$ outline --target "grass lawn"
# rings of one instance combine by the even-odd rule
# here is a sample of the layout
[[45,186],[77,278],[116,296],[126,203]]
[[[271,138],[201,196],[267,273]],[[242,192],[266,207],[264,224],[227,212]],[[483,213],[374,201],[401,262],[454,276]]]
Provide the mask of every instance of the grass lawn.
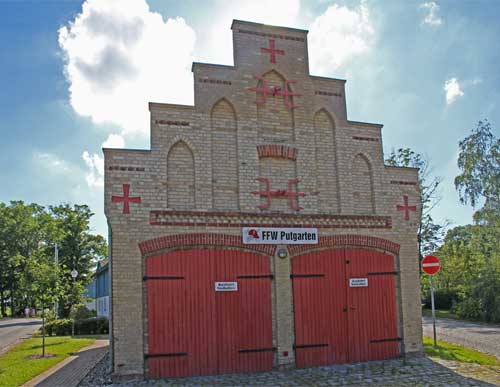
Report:
[[460,345],[454,344],[439,340],[437,342],[438,346],[434,347],[432,338],[424,336],[424,351],[427,356],[448,360],[453,360],[461,362],[472,363],[483,365],[500,366],[500,360],[494,356],[482,353],[476,350],[464,347]]
[[33,355],[41,355],[42,351],[42,337],[32,338],[24,341],[0,357],[0,387],[14,387],[19,386],[55,365],[75,352],[95,341],[94,339],[88,338],[73,338],[64,336],[62,337],[46,337],[46,354],[57,355],[54,357],[35,359],[29,359]]

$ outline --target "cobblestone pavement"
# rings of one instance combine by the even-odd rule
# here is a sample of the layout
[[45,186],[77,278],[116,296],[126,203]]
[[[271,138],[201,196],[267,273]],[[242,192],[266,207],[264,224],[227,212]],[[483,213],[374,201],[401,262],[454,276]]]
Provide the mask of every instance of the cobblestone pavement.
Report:
[[[473,348],[500,358],[500,326],[474,323],[459,320],[443,319],[436,319],[437,338],[446,341],[466,346],[466,347]],[[432,337],[432,318],[428,317],[423,317],[423,331],[426,336]]]
[[108,351],[109,345],[109,340],[96,340],[94,343],[82,349],[73,355],[67,358],[45,372],[24,384],[22,387],[76,387],[82,379],[90,372],[94,370],[97,364],[101,361]]
[[395,360],[371,362],[347,365],[278,371],[254,374],[241,374],[144,381],[131,381],[109,385],[111,381],[106,363],[107,358],[91,372],[79,386],[83,387],[92,386],[98,387],[108,385],[112,387],[151,387],[184,386],[188,387],[201,386],[360,386],[393,386],[410,387],[489,386],[498,385],[479,381],[471,377],[463,376],[444,366],[427,358],[420,358],[404,361],[399,359]]

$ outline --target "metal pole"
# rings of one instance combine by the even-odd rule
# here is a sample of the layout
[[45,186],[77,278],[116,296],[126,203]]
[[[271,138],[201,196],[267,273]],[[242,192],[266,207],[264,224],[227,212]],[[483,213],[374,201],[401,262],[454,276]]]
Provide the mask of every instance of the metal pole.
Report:
[[430,275],[430,280],[431,300],[432,315],[433,325],[433,333],[434,347],[437,347],[436,330],[435,308],[434,296],[433,281],[432,277],[434,276]]
[[[58,275],[58,245],[59,244],[55,243],[54,250],[54,256],[56,275],[57,277]],[[58,317],[58,302],[57,297],[54,302],[54,309],[56,320]],[[56,282],[58,279],[56,276]]]
[[74,337],[74,322],[75,318],[74,313],[74,288],[75,278],[77,277],[73,277],[73,287],[72,291],[73,295],[72,295],[73,297],[71,309],[70,313],[73,312],[72,325],[72,337]]

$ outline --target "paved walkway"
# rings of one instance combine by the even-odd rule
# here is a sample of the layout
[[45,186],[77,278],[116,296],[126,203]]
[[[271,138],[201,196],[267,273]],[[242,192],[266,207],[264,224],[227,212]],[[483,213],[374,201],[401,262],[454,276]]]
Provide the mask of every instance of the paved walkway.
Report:
[[[113,384],[108,387],[161,387],[174,386],[178,387],[211,386],[346,386],[357,387],[368,386],[385,387],[389,386],[412,387],[433,387],[472,386],[491,387],[496,385],[463,376],[427,358],[420,358],[406,361],[400,360],[381,361],[346,365],[269,372],[254,374],[242,374],[201,377],[144,381],[132,381],[125,383]],[[103,384],[93,384],[92,387],[103,386]]]
[[22,340],[31,337],[41,326],[41,320],[32,318],[7,318],[0,320],[0,354],[6,352],[8,349]]
[[[459,320],[445,319],[436,319],[437,338],[446,341],[458,344],[484,352],[496,356],[500,359],[500,326],[474,323]],[[423,317],[423,329],[424,335],[432,337],[432,317]]]
[[96,340],[94,343],[82,349],[74,355],[67,358],[50,369],[26,383],[21,387],[76,387],[80,382],[96,365],[107,353],[109,345],[109,340]]

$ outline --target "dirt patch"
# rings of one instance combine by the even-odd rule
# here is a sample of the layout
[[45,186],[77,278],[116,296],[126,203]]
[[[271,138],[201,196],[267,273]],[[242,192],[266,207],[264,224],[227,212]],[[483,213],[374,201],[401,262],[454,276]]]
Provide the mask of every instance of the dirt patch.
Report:
[[467,363],[455,361],[438,359],[434,359],[435,361],[453,371],[465,377],[471,378],[494,384],[495,385],[500,385],[500,367],[496,366],[481,365],[472,363]]
[[45,356],[39,355],[33,355],[26,357],[26,359],[31,360],[33,360],[45,358],[52,358],[58,356],[54,354],[45,354]]

